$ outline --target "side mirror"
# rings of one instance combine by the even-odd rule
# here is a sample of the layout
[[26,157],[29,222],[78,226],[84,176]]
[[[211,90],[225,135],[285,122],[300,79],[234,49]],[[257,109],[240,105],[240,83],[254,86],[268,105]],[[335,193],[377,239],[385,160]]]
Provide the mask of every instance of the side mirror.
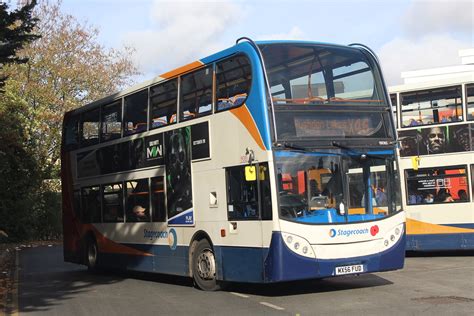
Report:
[[345,206],[343,202],[342,201],[339,205],[339,211],[340,215],[345,215]]

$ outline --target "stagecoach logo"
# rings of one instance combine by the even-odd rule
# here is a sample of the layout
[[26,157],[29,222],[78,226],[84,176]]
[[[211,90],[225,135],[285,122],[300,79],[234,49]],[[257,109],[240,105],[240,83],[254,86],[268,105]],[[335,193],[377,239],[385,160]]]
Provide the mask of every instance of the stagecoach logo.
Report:
[[152,230],[144,229],[144,238],[146,239],[153,240],[164,239],[168,239],[168,243],[171,250],[175,250],[177,247],[177,234],[174,228],[172,228],[168,231],[156,231]]
[[370,233],[371,236],[375,236],[379,233],[379,229],[378,225],[373,225],[375,226],[370,227],[370,231],[369,228],[357,229],[340,229],[336,230],[334,229],[330,229],[329,234],[330,237],[333,238],[337,236],[349,237],[357,235],[365,235]]
[[171,250],[175,250],[177,247],[177,236],[176,232],[172,227],[169,231],[168,236],[168,242]]

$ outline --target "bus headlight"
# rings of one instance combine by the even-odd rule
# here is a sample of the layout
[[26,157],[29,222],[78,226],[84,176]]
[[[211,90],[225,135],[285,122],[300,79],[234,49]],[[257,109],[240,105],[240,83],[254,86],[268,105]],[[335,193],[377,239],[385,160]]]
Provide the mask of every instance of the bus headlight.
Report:
[[284,240],[285,244],[291,251],[296,253],[299,255],[310,258],[315,258],[315,255],[313,250],[311,246],[307,240],[299,236],[287,233],[282,233],[282,239]]
[[399,224],[398,226],[394,228],[385,235],[384,246],[389,247],[387,246],[392,245],[394,244],[400,239],[401,235],[403,232],[403,224]]

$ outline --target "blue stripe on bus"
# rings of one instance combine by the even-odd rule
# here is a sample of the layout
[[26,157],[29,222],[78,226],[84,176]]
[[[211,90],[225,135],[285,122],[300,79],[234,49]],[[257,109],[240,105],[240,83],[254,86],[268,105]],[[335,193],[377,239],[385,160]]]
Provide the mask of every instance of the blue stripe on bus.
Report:
[[258,55],[253,47],[247,42],[242,42],[242,43],[210,56],[202,59],[200,61],[207,64],[223,58],[235,53],[244,52],[251,60],[253,73],[252,80],[252,84],[249,97],[246,102],[246,105],[251,115],[254,120],[261,137],[266,150],[270,150],[271,146],[270,129],[269,120],[266,102],[266,88],[264,82],[263,72],[262,67],[255,67],[255,65],[261,65]]
[[145,251],[153,254],[153,256],[139,256],[115,253],[100,253],[99,262],[108,267],[146,272],[153,272],[176,275],[188,275],[188,246],[178,246],[174,251],[167,245],[128,244],[124,244],[126,245],[142,251]]
[[407,250],[414,251],[431,251],[454,250],[474,250],[474,233],[457,233],[455,234],[427,234],[407,235]]
[[[322,152],[305,152],[294,150],[296,151],[280,150],[279,151],[275,151],[275,156],[278,157],[284,158],[291,157],[297,157],[302,155],[309,156],[340,156],[340,154],[338,153]],[[391,150],[386,150],[382,151],[370,151],[365,154],[376,155],[392,155],[395,153]],[[359,155],[364,153],[352,153],[348,152],[344,154],[353,155]]]
[[447,226],[459,228],[472,229],[474,229],[474,223],[465,223],[461,224],[442,224],[443,226]]
[[381,150],[377,151],[371,151],[367,152],[367,154],[374,155],[394,155],[394,151],[392,150]]

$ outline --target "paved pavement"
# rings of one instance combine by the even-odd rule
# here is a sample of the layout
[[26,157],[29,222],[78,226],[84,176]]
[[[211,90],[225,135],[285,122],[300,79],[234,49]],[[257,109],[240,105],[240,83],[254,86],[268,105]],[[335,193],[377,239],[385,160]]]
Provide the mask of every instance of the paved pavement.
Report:
[[407,258],[405,270],[356,276],[350,276],[321,280],[267,285],[231,284],[226,290],[218,292],[203,292],[193,288],[190,279],[181,277],[134,273],[123,273],[89,274],[84,267],[63,262],[61,246],[22,249],[19,258],[19,314],[78,315],[272,315],[417,315],[474,315],[474,256],[424,257]]

